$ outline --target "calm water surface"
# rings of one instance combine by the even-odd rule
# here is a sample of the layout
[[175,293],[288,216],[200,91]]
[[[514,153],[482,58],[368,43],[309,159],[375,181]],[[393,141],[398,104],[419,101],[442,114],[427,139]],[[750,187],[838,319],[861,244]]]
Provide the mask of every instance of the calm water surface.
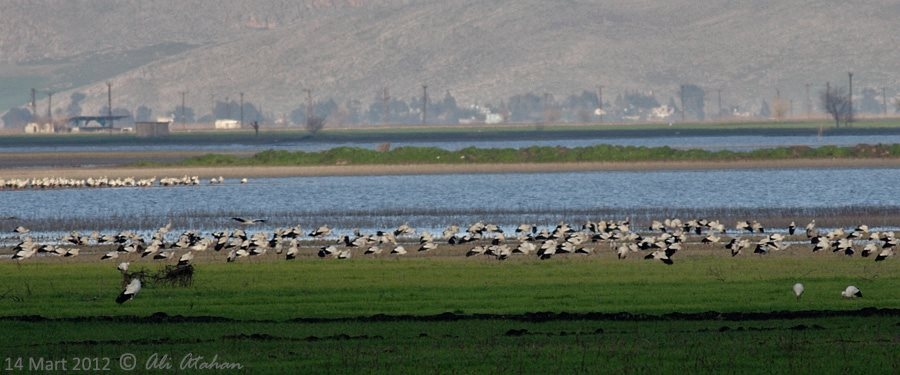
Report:
[[[522,148],[532,146],[550,146],[583,147],[604,144],[630,146],[660,147],[665,146],[680,149],[693,149],[743,151],[785,146],[802,145],[811,147],[834,146],[850,146],[860,144],[889,144],[900,143],[900,135],[828,136],[818,137],[814,135],[807,136],[736,136],[680,137],[676,136],[658,137],[567,139],[558,139],[515,141],[470,141],[424,142],[391,142],[392,147],[412,146],[421,147],[434,147],[453,151],[468,147],[487,148]],[[290,143],[270,144],[264,146],[239,144],[203,145],[195,146],[181,145],[102,146],[22,147],[3,147],[0,151],[9,152],[60,152],[83,151],[189,151],[230,152],[257,152],[271,149],[278,150],[315,152],[342,146],[375,149],[379,143],[343,143],[294,142]]]
[[465,224],[487,219],[505,225],[543,218],[548,226],[557,218],[580,212],[595,220],[602,218],[590,214],[591,210],[603,211],[660,210],[659,220],[672,209],[714,209],[811,208],[867,206],[900,206],[900,170],[891,168],[867,168],[863,169],[783,169],[644,171],[637,172],[615,171],[556,173],[514,173],[423,175],[304,177],[253,179],[247,185],[228,179],[225,184],[176,187],[118,188],[0,191],[0,201],[4,202],[0,217],[14,216],[40,227],[41,221],[94,220],[101,218],[139,227],[109,229],[151,229],[162,225],[170,218],[189,218],[183,224],[190,228],[211,230],[233,225],[230,216],[269,217],[271,226],[302,224],[306,229],[314,225],[346,222],[378,229],[391,228],[402,222],[439,228],[455,222]]

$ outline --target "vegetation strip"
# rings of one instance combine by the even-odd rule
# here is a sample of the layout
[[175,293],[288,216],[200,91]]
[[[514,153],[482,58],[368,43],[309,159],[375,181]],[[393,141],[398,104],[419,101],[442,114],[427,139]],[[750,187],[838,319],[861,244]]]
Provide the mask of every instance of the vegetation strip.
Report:
[[[329,165],[420,164],[484,164],[607,162],[648,161],[733,161],[754,160],[878,158],[900,158],[900,144],[859,145],[846,147],[826,146],[814,148],[807,146],[780,147],[742,152],[724,150],[714,151],[695,149],[677,149],[666,146],[659,147],[620,146],[603,144],[585,147],[561,147],[535,146],[518,149],[509,148],[495,149],[485,149],[470,147],[455,151],[450,151],[435,147],[401,147],[393,149],[372,150],[356,147],[339,147],[319,152],[268,150],[246,157],[229,154],[209,154],[188,158],[176,164],[183,166],[229,166],[234,165],[257,166],[280,166],[291,165],[306,166]],[[139,166],[157,166],[162,164],[155,162],[141,162]]]

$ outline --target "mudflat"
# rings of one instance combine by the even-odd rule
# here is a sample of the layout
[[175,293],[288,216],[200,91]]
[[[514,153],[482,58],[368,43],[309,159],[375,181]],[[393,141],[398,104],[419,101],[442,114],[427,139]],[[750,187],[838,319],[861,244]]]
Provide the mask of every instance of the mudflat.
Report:
[[900,167],[900,159],[889,158],[841,159],[796,159],[774,160],[702,161],[636,161],[549,163],[498,163],[444,164],[366,165],[275,166],[245,166],[201,167],[169,166],[137,167],[130,164],[143,160],[165,163],[178,161],[201,153],[181,152],[104,152],[42,153],[15,154],[11,153],[0,153],[0,178],[34,178],[57,177],[71,178],[106,177],[130,177],[141,178],[190,175],[204,178],[222,176],[228,178],[352,175],[437,174],[476,173],[511,173],[637,170],[678,170],[818,168],[871,168]]

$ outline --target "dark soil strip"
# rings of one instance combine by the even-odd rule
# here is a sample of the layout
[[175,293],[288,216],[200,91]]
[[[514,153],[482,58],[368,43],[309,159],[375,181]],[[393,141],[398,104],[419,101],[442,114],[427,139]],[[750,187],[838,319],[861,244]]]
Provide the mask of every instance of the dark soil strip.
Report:
[[[364,322],[429,322],[479,320],[504,320],[528,322],[569,321],[582,320],[595,321],[760,321],[782,319],[800,319],[838,317],[900,317],[900,309],[890,308],[864,308],[857,310],[817,310],[762,312],[721,312],[711,311],[694,313],[638,314],[626,312],[612,313],[589,312],[585,313],[553,312],[530,312],[519,314],[460,314],[448,312],[434,315],[392,315],[378,314],[369,316],[338,318],[297,318],[287,321],[295,323]],[[161,323],[275,323],[270,320],[239,320],[221,317],[168,315],[160,311],[149,316],[106,316],[84,317],[49,318],[37,315],[11,316],[0,317],[0,321],[49,322],[109,322],[154,324]]]

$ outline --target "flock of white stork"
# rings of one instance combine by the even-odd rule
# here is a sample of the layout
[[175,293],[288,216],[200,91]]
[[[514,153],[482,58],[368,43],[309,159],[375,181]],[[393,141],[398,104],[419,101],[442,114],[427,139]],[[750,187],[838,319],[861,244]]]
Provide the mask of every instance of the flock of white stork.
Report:
[[[112,235],[94,232],[89,235],[72,232],[53,243],[38,243],[32,239],[27,228],[21,226],[15,229],[21,239],[12,250],[11,260],[20,261],[39,256],[79,257],[82,247],[93,248],[101,260],[125,260],[117,266],[124,274],[130,261],[144,259],[175,261],[181,265],[191,264],[196,253],[226,254],[225,261],[234,262],[240,259],[276,255],[288,260],[314,254],[321,258],[349,259],[356,254],[363,256],[378,256],[386,252],[389,256],[403,256],[414,248],[416,253],[425,254],[445,249],[444,254],[463,254],[467,257],[491,257],[500,261],[515,256],[532,255],[544,260],[569,254],[591,255],[609,249],[621,260],[633,255],[671,265],[676,254],[688,246],[697,246],[709,249],[717,244],[733,257],[749,252],[761,255],[784,250],[791,246],[808,248],[812,253],[828,252],[851,256],[872,257],[877,263],[892,257],[898,242],[893,231],[873,232],[864,224],[848,231],[842,228],[820,231],[814,220],[807,224],[804,233],[797,233],[797,226],[792,222],[786,230],[770,233],[757,221],[738,221],[732,234],[727,233],[725,225],[718,221],[669,219],[652,222],[646,231],[634,231],[629,220],[587,222],[578,229],[563,222],[551,229],[529,224],[520,224],[509,239],[499,226],[478,221],[463,230],[457,225],[451,225],[438,236],[423,230],[417,237],[416,230],[405,223],[395,229],[366,235],[355,229],[352,235],[337,235],[327,224],[307,233],[298,226],[248,233],[250,227],[267,221],[262,219],[233,217],[239,227],[234,230],[213,232],[206,236],[196,231],[185,231],[174,240],[167,239],[172,223],[158,229],[147,239],[131,230]],[[127,302],[140,288],[140,280],[128,285],[120,299]],[[851,286],[841,294],[849,298],[862,296],[857,287]],[[803,285],[793,286],[798,299],[803,292]]]
[[[79,256],[82,247],[113,246],[112,250],[104,253],[100,259],[115,259],[133,254],[158,260],[175,259],[176,252],[192,253],[210,250],[227,254],[226,261],[231,262],[240,258],[264,255],[268,253],[283,254],[288,260],[300,257],[302,249],[311,247],[319,257],[349,258],[359,251],[364,255],[392,254],[403,255],[408,253],[406,247],[415,247],[418,253],[426,253],[439,249],[442,242],[451,249],[465,245],[465,256],[487,255],[503,261],[511,256],[533,254],[542,259],[564,254],[579,254],[590,255],[608,246],[620,260],[636,254],[673,265],[673,256],[689,244],[707,247],[720,243],[734,257],[750,251],[755,254],[766,254],[807,243],[811,252],[831,252],[851,256],[855,254],[881,261],[893,256],[898,241],[893,231],[873,232],[864,224],[848,231],[840,227],[821,233],[814,220],[805,226],[805,236],[798,234],[796,225],[792,222],[786,231],[768,233],[758,221],[740,221],[735,226],[736,233],[729,237],[725,227],[720,221],[667,219],[652,222],[647,231],[632,231],[630,220],[586,222],[579,230],[562,221],[552,229],[529,224],[518,225],[512,239],[497,225],[481,222],[470,225],[463,231],[459,225],[451,225],[438,236],[423,230],[416,239],[416,230],[405,223],[395,229],[366,235],[355,229],[352,235],[331,235],[335,232],[325,224],[306,234],[300,226],[248,233],[247,227],[267,222],[263,219],[233,217],[239,228],[229,231],[218,231],[205,236],[196,231],[185,231],[173,241],[166,240],[172,223],[158,229],[149,240],[131,230],[112,235],[94,232],[87,236],[74,231],[59,240],[41,244],[33,240],[27,228],[20,226],[14,230],[21,239],[13,249],[11,260],[24,260],[38,254],[68,257]],[[328,245],[329,238],[337,240]]]
[[[191,176],[185,175],[180,177],[165,177],[157,178],[156,176],[148,178],[120,177],[115,178],[106,176],[82,178],[52,177],[30,178],[16,178],[0,179],[0,190],[45,189],[72,188],[106,188],[129,187],[176,186],[197,185],[201,184],[200,176]],[[208,184],[224,184],[224,177],[213,177],[208,180]],[[242,178],[239,183],[247,183],[247,178]]]

